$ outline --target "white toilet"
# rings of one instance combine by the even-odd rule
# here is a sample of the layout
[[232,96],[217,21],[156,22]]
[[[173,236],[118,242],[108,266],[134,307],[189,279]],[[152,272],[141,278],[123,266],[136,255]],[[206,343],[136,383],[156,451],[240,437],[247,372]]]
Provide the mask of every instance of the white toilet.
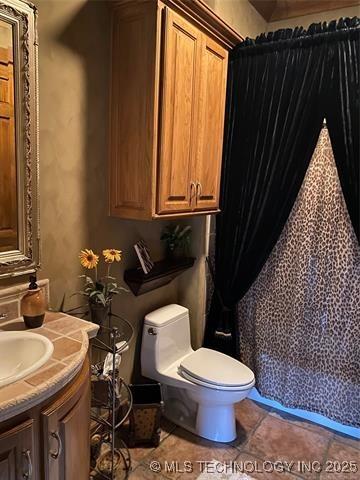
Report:
[[149,313],[145,318],[142,338],[141,359],[141,369],[144,376],[162,383],[165,405],[165,416],[175,423],[202,437],[219,442],[230,442],[236,438],[236,430],[234,404],[247,397],[255,382],[254,374],[250,369],[240,362],[228,356],[213,350],[202,348],[195,351],[191,348],[190,337],[189,312],[187,308],[175,304],[171,304]]

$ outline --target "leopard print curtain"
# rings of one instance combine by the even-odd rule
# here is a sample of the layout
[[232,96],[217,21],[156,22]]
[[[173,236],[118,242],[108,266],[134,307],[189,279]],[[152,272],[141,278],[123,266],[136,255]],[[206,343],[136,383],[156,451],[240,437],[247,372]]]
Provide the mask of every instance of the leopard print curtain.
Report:
[[316,412],[343,424],[360,427],[360,250],[343,197],[327,129],[323,128],[302,186],[287,223],[272,253],[257,279],[238,306],[241,360],[254,371],[259,392],[265,397],[276,400],[285,406]]

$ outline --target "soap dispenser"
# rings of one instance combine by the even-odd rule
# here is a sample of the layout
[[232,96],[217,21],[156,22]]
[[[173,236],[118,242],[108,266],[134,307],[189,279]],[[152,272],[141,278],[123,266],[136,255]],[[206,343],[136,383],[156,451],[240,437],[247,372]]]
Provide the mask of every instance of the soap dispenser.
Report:
[[20,304],[21,311],[25,324],[27,328],[37,328],[42,326],[44,319],[45,315],[46,305],[45,297],[43,292],[38,286],[36,282],[36,276],[30,275],[30,281],[29,288],[27,292],[21,300],[21,306]]

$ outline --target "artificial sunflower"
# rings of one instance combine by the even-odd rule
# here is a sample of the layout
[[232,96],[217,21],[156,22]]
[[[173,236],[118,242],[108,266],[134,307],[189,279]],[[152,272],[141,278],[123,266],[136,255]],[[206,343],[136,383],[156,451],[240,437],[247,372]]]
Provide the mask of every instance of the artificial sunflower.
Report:
[[92,250],[89,249],[85,249],[80,252],[79,256],[81,265],[86,268],[91,269],[95,268],[97,265],[99,260],[99,256],[95,254]]
[[104,258],[107,266],[107,271],[105,275],[98,277],[98,270],[99,256],[90,249],[83,249],[79,255],[80,261],[82,266],[88,269],[95,269],[94,279],[91,275],[80,275],[80,278],[84,279],[84,285],[83,290],[76,292],[79,294],[88,298],[89,305],[101,305],[105,307],[109,306],[114,295],[121,293],[122,291],[129,292],[124,288],[117,285],[116,278],[110,276],[110,270],[112,265],[115,261],[119,262],[121,259],[121,250],[109,249],[103,251]]
[[107,249],[102,252],[105,258],[105,262],[109,263],[113,263],[114,261],[118,262],[121,261],[121,256],[122,252],[121,250],[111,249]]

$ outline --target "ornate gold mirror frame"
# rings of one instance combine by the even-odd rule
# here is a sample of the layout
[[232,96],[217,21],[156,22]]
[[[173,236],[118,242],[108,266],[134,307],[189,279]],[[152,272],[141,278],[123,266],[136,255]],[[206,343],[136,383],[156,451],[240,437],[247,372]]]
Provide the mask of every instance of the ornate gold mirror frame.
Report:
[[11,24],[13,34],[14,80],[15,101],[14,105],[15,117],[16,180],[17,186],[17,211],[18,249],[0,252],[0,278],[21,275],[35,271],[39,267],[40,256],[39,241],[40,243],[39,215],[38,180],[39,165],[38,150],[38,47],[36,25],[37,12],[35,7],[29,2],[18,0],[0,0],[0,21]]

